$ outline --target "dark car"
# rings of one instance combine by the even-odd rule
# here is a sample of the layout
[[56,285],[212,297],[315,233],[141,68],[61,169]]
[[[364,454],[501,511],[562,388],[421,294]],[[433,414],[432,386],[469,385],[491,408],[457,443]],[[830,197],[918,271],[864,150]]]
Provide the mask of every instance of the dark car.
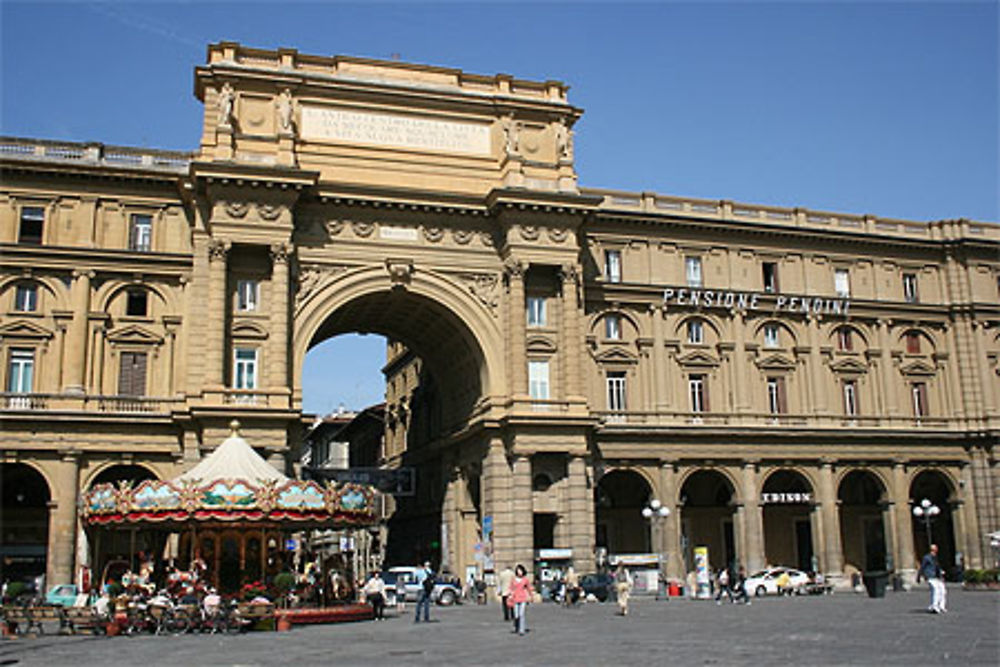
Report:
[[584,596],[593,595],[599,602],[604,602],[613,597],[614,583],[614,579],[612,575],[599,573],[584,574],[580,579],[580,583]]

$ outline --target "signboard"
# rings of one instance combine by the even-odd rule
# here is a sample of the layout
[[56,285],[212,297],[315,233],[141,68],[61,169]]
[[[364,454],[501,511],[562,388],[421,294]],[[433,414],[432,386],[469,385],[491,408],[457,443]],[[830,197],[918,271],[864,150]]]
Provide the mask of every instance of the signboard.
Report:
[[340,552],[350,552],[354,551],[354,538],[349,536],[340,536]]
[[709,567],[709,554],[708,547],[704,546],[699,546],[694,548],[694,557],[696,577],[696,597],[703,599],[711,598],[711,587]]
[[548,548],[544,549],[538,549],[536,552],[536,559],[541,560],[565,560],[572,559],[573,555],[572,549],[565,549]]
[[289,538],[285,540],[285,551],[295,551],[297,548],[297,540],[293,538]]
[[809,503],[813,502],[812,494],[808,492],[771,493],[765,492],[761,494],[761,504],[788,504]]
[[847,316],[850,308],[850,299],[842,298],[829,298],[779,294],[773,295],[754,292],[741,292],[729,290],[706,290],[694,288],[678,288],[668,287],[663,290],[663,305],[671,305],[710,308],[714,307],[750,311],[762,310],[761,297],[774,297],[773,312],[806,313]]
[[370,485],[381,492],[395,496],[413,496],[415,492],[415,470],[409,467],[393,468],[389,469],[360,467],[345,469],[333,469],[308,467],[303,469],[303,476],[307,479],[329,479],[341,482],[347,482]]

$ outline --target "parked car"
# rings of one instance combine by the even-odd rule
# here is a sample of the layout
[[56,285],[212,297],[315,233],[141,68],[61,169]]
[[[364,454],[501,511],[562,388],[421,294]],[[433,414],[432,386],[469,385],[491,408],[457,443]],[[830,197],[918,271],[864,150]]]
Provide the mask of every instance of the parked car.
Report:
[[[416,573],[421,568],[414,566],[399,566],[390,568],[386,574],[394,579],[393,590],[394,596],[399,596],[402,590],[403,600],[414,602],[418,600],[421,592],[421,585],[417,582]],[[461,593],[461,585],[457,578],[446,575],[437,574],[434,588],[431,595],[431,600],[440,605],[447,606],[458,603]]]
[[781,574],[787,572],[790,578],[789,585],[793,592],[798,593],[804,590],[809,582],[809,576],[802,571],[787,567],[777,566],[753,573],[746,579],[745,586],[747,592],[756,596],[774,595],[779,593],[777,581]]
[[45,600],[47,604],[71,607],[76,605],[80,592],[78,588],[75,584],[63,584],[52,587],[46,595]]
[[614,597],[614,578],[611,574],[603,573],[589,573],[580,577],[580,584],[585,597],[592,594],[599,602],[604,602]]

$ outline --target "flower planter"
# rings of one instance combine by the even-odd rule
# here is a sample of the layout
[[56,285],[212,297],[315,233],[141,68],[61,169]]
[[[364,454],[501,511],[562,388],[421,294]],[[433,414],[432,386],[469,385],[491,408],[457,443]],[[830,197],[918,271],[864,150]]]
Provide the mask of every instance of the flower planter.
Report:
[[984,583],[980,582],[975,583],[965,582],[963,585],[963,590],[972,591],[1000,591],[1000,582],[988,582]]

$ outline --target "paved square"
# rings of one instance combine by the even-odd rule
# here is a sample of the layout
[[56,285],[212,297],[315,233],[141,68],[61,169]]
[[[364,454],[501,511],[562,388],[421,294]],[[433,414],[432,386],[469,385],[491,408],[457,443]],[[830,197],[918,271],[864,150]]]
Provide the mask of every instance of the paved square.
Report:
[[413,624],[411,604],[405,616],[374,622],[296,628],[286,633],[256,633],[234,636],[187,635],[176,637],[50,637],[0,642],[0,664],[35,665],[287,665],[708,665],[935,665],[939,664],[1000,665],[998,630],[1000,594],[962,591],[956,587],[949,591],[949,614],[933,616],[925,611],[928,597],[922,589],[877,600],[854,594],[815,597],[755,599],[752,607],[685,600],[636,600],[628,617],[618,617],[612,604],[594,604],[567,610],[551,604],[533,605],[528,612],[529,635],[515,636],[496,605],[432,609],[432,624]]

